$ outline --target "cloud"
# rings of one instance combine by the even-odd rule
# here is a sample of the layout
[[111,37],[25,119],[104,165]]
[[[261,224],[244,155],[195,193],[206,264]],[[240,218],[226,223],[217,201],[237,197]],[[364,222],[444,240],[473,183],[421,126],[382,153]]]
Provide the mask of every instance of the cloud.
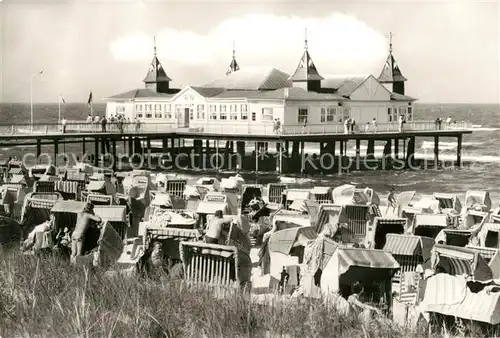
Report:
[[[387,40],[384,35],[352,16],[336,12],[321,18],[304,18],[254,14],[225,20],[204,34],[199,34],[189,31],[182,31],[167,27],[160,30],[156,36],[158,55],[162,62],[183,66],[196,65],[211,65],[219,68],[227,67],[230,61],[233,40],[236,40],[236,57],[241,66],[260,65],[272,65],[291,73],[296,66],[303,50],[304,31],[306,27],[309,43],[309,50],[320,72],[325,74],[356,73],[379,71],[383,66],[382,61],[387,53]],[[153,43],[153,37],[142,33],[121,37],[111,42],[110,49],[115,61],[143,61],[151,59]]]

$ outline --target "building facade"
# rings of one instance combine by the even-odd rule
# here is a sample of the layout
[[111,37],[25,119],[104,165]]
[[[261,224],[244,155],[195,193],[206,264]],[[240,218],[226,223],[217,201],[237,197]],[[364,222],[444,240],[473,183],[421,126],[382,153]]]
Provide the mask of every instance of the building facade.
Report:
[[156,55],[156,47],[150,68],[144,80],[145,88],[137,89],[107,98],[106,114],[108,118],[119,115],[131,120],[139,120],[143,123],[167,124],[177,128],[201,128],[205,131],[221,133],[242,132],[257,133],[265,131],[272,132],[274,120],[279,119],[284,128],[303,128],[305,124],[310,129],[340,128],[346,119],[352,118],[360,125],[376,119],[378,124],[397,123],[399,116],[403,114],[405,121],[414,121],[412,104],[416,99],[404,95],[404,79],[392,53],[392,42],[390,46],[389,56],[378,79],[372,75],[356,76],[335,76],[324,78],[319,74],[309,53],[306,40],[304,53],[293,75],[288,74],[276,68],[259,68],[251,67],[240,69],[234,55],[226,75],[203,86],[186,86],[180,89],[172,89],[169,84],[171,80],[167,75]]

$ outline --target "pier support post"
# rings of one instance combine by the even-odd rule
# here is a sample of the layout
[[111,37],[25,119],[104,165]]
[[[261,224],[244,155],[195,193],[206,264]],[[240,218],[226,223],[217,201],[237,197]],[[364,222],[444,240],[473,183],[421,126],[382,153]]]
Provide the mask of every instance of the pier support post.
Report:
[[282,145],[281,143],[277,143],[276,145],[277,151],[277,157],[276,170],[281,176],[282,170]]
[[326,148],[324,144],[324,142],[320,142],[319,145],[320,149],[320,153],[319,153],[321,157],[324,154],[326,149],[324,148]]
[[462,143],[462,134],[459,134],[457,137],[457,155],[456,166],[461,167],[462,165],[461,161]]
[[95,143],[94,156],[94,166],[98,167],[99,163],[99,139],[97,136],[95,139],[94,145]]
[[360,139],[356,139],[356,170],[360,170],[360,141],[361,141]]
[[148,163],[147,169],[149,170],[153,169],[151,167],[152,160],[151,155],[151,139],[149,138],[147,138],[147,155],[148,159],[147,160],[147,165]]
[[59,150],[59,143],[58,139],[54,139],[54,161],[56,168],[58,164],[57,162]]
[[[259,171],[258,160],[259,162],[259,142],[255,142],[255,171],[257,175]],[[257,183],[257,179],[256,177],[256,181]]]
[[413,136],[414,137],[410,137],[408,144],[406,155],[406,160],[408,167],[412,168],[412,170],[415,165],[415,137]]
[[304,174],[305,172],[305,160],[304,162],[305,154],[304,152],[305,142],[300,142],[300,156],[301,170],[301,174]]
[[434,136],[434,168],[436,169],[438,168],[439,158],[439,136]]
[[82,154],[85,155],[86,151],[86,141],[84,136],[82,139]]
[[36,156],[37,160],[38,160],[41,154],[41,141],[42,140],[38,139],[36,141]]
[[239,170],[242,170],[245,156],[245,142],[243,141],[237,141],[236,144],[237,151],[238,157],[238,161],[237,165]]
[[340,157],[343,157],[344,153],[344,141],[340,141]]
[[103,136],[100,140],[101,146],[101,153],[102,155],[106,154],[106,140]]
[[285,141],[284,146],[284,153],[288,156],[290,154],[289,145],[289,141]]
[[130,137],[128,139],[128,156],[131,157],[134,152],[133,149],[133,139],[134,138]]
[[383,169],[388,169],[389,165],[391,162],[392,145],[392,141],[391,139],[387,139],[386,144],[384,148],[383,155]]
[[368,141],[366,154],[366,158],[370,160],[371,160],[375,159],[375,155],[374,157],[375,151],[375,140],[371,139],[369,140]]
[[113,171],[115,171],[117,167],[117,163],[118,159],[116,151],[116,139],[112,139],[112,167]]
[[193,149],[195,161],[189,161],[191,162],[187,165],[194,165],[194,169],[203,169],[205,166],[203,162],[204,157],[203,154],[203,140],[193,140]]
[[399,158],[399,140],[400,139],[396,138],[394,140],[394,158],[397,159]]

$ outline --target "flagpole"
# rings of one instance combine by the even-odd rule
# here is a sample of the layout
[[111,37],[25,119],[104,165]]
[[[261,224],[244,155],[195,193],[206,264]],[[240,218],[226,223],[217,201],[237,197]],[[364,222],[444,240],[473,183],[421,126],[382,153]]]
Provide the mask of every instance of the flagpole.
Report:
[[58,103],[58,123],[62,122],[61,121],[61,96],[59,96]]

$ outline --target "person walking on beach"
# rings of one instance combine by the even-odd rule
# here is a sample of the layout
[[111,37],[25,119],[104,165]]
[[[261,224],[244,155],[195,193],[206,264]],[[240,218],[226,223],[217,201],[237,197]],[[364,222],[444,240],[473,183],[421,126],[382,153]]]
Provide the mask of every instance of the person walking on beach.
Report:
[[101,121],[102,131],[102,132],[106,132],[107,119],[105,115]]
[[393,188],[391,188],[388,197],[388,201],[387,208],[385,213],[385,217],[386,216],[391,208],[393,216],[396,211],[397,205],[397,201],[395,195],[395,189]]
[[372,123],[372,132],[375,133],[377,132],[377,122],[376,118],[373,118]]

